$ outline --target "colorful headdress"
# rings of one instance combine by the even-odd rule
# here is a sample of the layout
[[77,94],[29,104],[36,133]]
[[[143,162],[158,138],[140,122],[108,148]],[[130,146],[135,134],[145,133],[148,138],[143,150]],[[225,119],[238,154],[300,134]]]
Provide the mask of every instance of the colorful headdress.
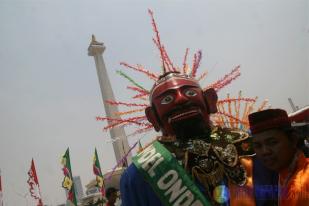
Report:
[[[130,135],[133,135],[149,131],[153,128],[152,124],[148,122],[144,112],[146,107],[149,106],[149,98],[151,94],[151,89],[146,89],[127,74],[125,72],[118,70],[117,73],[129,81],[132,85],[126,88],[137,93],[132,98],[135,102],[127,102],[107,101],[107,103],[117,106],[123,106],[131,109],[116,113],[122,117],[127,116],[131,117],[117,119],[106,117],[97,117],[97,121],[107,121],[112,122],[103,128],[107,130],[114,127],[120,126],[135,125],[140,127]],[[198,83],[204,80],[208,72],[204,71],[200,73],[198,71],[202,56],[202,51],[197,51],[194,55],[192,65],[190,66],[187,61],[189,50],[188,48],[186,49],[182,64],[180,67],[174,65],[161,41],[158,29],[151,10],[148,11],[151,17],[152,24],[155,35],[153,41],[159,51],[160,55],[162,71],[162,75],[150,71],[146,69],[141,65],[130,65],[124,62],[119,63],[125,68],[134,70],[147,76],[149,80],[153,81],[155,85],[163,81],[160,77],[165,74],[171,72],[175,75],[181,76],[185,78],[195,79]],[[253,107],[257,99],[258,98],[246,98],[242,97],[240,92],[237,98],[233,98],[229,96],[225,99],[218,101],[218,113],[211,117],[215,125],[219,125],[227,127],[235,127],[244,129],[248,129],[249,125],[247,117],[250,112],[254,111]],[[240,76],[240,66],[238,65],[222,78],[211,84],[201,87],[205,90],[212,88],[217,92]],[[264,101],[258,110],[264,109],[267,105],[267,101]]]

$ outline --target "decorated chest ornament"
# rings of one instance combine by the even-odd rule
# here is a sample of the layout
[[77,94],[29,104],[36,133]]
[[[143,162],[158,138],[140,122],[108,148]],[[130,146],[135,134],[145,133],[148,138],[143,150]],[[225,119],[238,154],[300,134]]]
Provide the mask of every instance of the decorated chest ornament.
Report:
[[161,75],[152,72],[139,65],[130,65],[126,63],[120,63],[127,69],[131,69],[144,75],[154,82],[152,89],[146,89],[123,71],[116,71],[132,84],[126,88],[136,93],[132,98],[134,102],[125,102],[107,101],[110,105],[123,106],[131,109],[116,113],[123,118],[118,119],[107,117],[97,117],[97,120],[108,121],[108,125],[104,127],[105,131],[113,127],[134,125],[138,127],[130,136],[149,131],[153,129],[163,134],[157,139],[182,162],[185,169],[202,183],[209,192],[215,188],[224,177],[239,185],[243,185],[246,181],[246,173],[239,161],[239,156],[253,155],[248,132],[248,114],[254,111],[264,109],[267,105],[267,101],[262,102],[260,107],[254,108],[257,98],[243,98],[241,91],[234,99],[228,94],[226,99],[218,100],[217,92],[240,76],[240,66],[236,66],[231,72],[212,84],[202,87],[198,83],[204,80],[207,75],[207,71],[198,73],[202,55],[201,50],[194,54],[193,61],[190,66],[186,61],[190,50],[186,48],[182,66],[178,67],[174,65],[160,39],[159,33],[151,9],[149,11],[155,36],[153,41],[160,53],[162,71]]

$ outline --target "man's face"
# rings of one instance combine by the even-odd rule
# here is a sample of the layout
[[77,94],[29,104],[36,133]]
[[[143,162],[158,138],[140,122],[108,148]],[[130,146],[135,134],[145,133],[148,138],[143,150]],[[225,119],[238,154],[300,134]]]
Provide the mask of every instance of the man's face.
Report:
[[158,119],[159,119],[162,131],[164,135],[174,135],[178,136],[191,135],[201,129],[209,128],[209,116],[207,110],[207,106],[204,99],[202,90],[199,85],[195,82],[191,80],[173,77],[154,88],[152,95],[152,105],[156,111]]
[[263,163],[266,167],[272,170],[279,172],[283,169],[287,168],[290,164],[294,156],[295,152],[295,144],[289,140],[287,135],[283,131],[276,129],[272,129],[253,135],[253,146],[257,156]]
[[109,203],[113,203],[113,205],[116,201],[118,197],[118,194],[116,190],[115,192],[111,193],[110,197],[108,199]]

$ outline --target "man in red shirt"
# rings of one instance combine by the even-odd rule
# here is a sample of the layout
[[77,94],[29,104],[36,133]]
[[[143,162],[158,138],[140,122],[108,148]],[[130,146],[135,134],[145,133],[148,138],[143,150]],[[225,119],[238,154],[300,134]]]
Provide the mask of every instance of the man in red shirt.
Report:
[[291,126],[291,122],[286,112],[281,109],[270,109],[254,113],[249,115],[250,128],[253,138],[253,146],[257,156],[267,168],[268,168],[279,173],[278,190],[278,201],[280,206],[293,206],[291,205],[303,206],[308,205],[309,199],[309,159],[305,157],[303,153],[299,148],[299,136]]

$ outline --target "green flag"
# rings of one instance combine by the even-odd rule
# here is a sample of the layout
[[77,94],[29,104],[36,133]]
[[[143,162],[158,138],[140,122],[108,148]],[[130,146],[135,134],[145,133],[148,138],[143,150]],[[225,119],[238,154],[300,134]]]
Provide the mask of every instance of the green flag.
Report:
[[104,181],[103,183],[104,178],[102,174],[102,173],[99,160],[98,157],[98,156],[96,148],[95,149],[95,154],[93,160],[93,171],[96,176],[96,180],[97,184],[96,185],[99,189],[100,193],[101,191],[102,196],[105,196],[105,194]]
[[67,200],[72,204],[75,206],[77,206],[77,201],[74,186],[73,178],[70,161],[69,148],[68,148],[63,156],[62,155],[61,163],[63,166],[62,171],[63,169],[64,178],[62,183],[62,187],[66,189],[67,193]]

